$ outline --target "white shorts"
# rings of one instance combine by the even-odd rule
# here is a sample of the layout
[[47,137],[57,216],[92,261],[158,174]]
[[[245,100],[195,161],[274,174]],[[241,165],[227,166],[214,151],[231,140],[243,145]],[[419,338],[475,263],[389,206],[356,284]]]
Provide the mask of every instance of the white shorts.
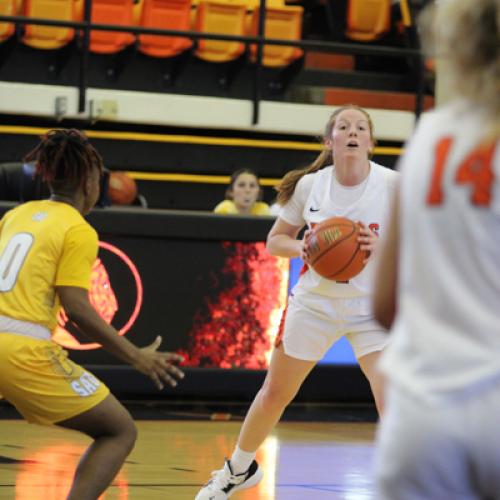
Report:
[[307,293],[290,296],[287,308],[282,339],[285,353],[290,356],[298,359],[310,361],[319,361],[336,341],[345,335],[350,343],[357,359],[370,353],[382,350],[388,341],[388,334],[374,319],[372,311],[372,300],[368,297],[358,297],[346,299],[338,299]]
[[376,449],[376,480],[377,500],[456,500],[500,499],[500,430],[497,417],[500,413],[500,382],[476,394],[450,401],[443,400],[438,404],[430,404],[408,394],[405,390],[389,385],[386,395],[385,411],[378,430]]

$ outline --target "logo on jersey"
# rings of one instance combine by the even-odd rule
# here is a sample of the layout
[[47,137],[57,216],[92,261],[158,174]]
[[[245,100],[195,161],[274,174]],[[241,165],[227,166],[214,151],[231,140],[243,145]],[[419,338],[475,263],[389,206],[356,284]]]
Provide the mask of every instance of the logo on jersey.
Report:
[[317,212],[321,209],[320,208],[316,208],[310,207],[310,212]]
[[[94,263],[91,273],[91,285],[89,291],[89,300],[98,313],[107,323],[112,325],[122,335],[126,334],[135,322],[142,305],[143,295],[142,281],[135,265],[127,255],[118,248],[108,243],[100,241],[99,245],[100,249],[99,256]],[[98,349],[101,345],[97,343],[88,343],[86,338],[70,323],[62,307],[58,316],[58,325],[52,338],[59,344],[66,348],[81,350]],[[123,292],[117,297],[112,285],[112,279],[123,283],[117,288]],[[127,283],[123,286],[124,279]]]
[[48,214],[45,212],[37,212],[32,216],[32,220],[36,222],[38,222],[42,221],[47,218]]
[[379,232],[380,226],[378,223],[372,223],[367,227],[373,232],[378,236],[379,236]]
[[72,381],[71,386],[74,392],[82,397],[90,396],[96,392],[98,388],[101,384],[99,380],[94,377],[93,375],[88,372],[84,372],[79,378]]

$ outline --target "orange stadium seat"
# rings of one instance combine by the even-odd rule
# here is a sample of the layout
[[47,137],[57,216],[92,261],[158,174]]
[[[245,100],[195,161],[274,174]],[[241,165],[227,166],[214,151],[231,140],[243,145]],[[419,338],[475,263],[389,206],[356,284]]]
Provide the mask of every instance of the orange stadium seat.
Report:
[[[300,40],[302,33],[302,24],[303,8],[299,6],[281,7],[266,7],[265,29],[264,34],[266,38],[294,40]],[[290,46],[264,45],[263,54],[263,65],[269,67],[284,67],[303,56],[303,50],[297,47]],[[252,15],[251,32],[252,35],[257,35],[259,18],[260,8],[255,8]],[[256,59],[257,45],[252,44],[250,48],[250,53],[252,61]]]
[[[132,26],[134,14],[133,5],[133,0],[92,0],[91,21],[94,23]],[[99,31],[93,30],[90,36],[90,51],[103,54],[113,54],[119,52],[128,46],[135,42],[135,35],[125,32],[121,32]]]
[[391,0],[349,0],[347,14],[347,23],[346,36],[352,40],[361,41],[372,41],[376,40],[389,31],[391,20]]
[[[13,23],[8,23],[4,22],[0,24],[0,43],[9,38],[13,35],[15,31],[15,27]],[[8,16],[15,14],[15,0],[0,0],[0,14]]]
[[[142,15],[140,24],[144,27],[163,29],[190,30],[191,0],[144,0]],[[147,55],[155,57],[172,57],[192,47],[193,43],[189,38],[176,36],[139,35],[139,50]]]
[[[247,8],[245,3],[203,1],[198,4],[195,22],[195,28],[198,32],[245,36],[245,21]],[[207,40],[200,39],[195,53],[197,57],[210,62],[228,62],[236,59],[244,52],[245,48],[244,43],[236,41],[229,41]]]
[[[26,45],[39,49],[58,49],[66,45],[73,40],[75,32],[73,28],[30,25],[26,25],[24,35],[22,39]],[[74,21],[76,15],[73,0],[26,0],[25,7],[25,15],[29,17],[34,17],[65,21]]]

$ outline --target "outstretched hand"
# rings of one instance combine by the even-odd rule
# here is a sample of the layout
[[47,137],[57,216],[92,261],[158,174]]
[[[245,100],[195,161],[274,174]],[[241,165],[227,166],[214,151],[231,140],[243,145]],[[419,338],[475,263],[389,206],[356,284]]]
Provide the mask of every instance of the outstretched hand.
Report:
[[155,340],[148,346],[139,349],[140,354],[133,366],[139,371],[152,379],[155,384],[160,390],[164,388],[164,382],[174,387],[178,384],[176,379],[184,379],[184,373],[174,365],[184,360],[184,358],[177,354],[169,352],[159,352],[158,349],[162,341],[162,336],[157,336]]

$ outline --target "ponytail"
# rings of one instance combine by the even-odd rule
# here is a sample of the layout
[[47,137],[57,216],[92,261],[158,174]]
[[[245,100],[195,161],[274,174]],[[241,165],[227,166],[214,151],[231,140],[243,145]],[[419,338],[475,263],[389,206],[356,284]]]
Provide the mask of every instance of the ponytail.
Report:
[[286,204],[291,198],[300,179],[305,175],[318,171],[327,166],[333,164],[332,153],[330,149],[325,148],[314,161],[308,166],[302,169],[297,169],[287,173],[276,187],[278,194],[277,199],[277,203],[282,206]]

